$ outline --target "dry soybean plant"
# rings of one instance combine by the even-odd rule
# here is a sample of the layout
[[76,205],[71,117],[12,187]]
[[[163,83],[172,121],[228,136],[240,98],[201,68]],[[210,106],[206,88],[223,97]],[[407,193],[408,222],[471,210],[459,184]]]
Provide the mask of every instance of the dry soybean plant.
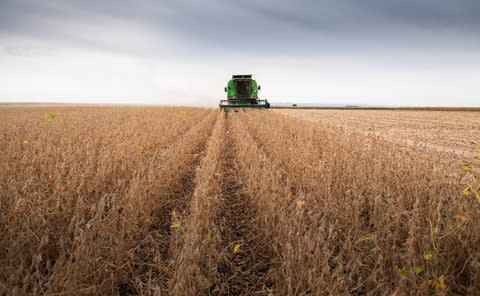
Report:
[[443,153],[427,149],[407,149],[376,135],[303,120],[264,110],[224,113],[199,108],[85,107],[0,108],[0,181],[0,294],[15,295],[23,294],[202,295],[409,295],[475,295],[480,289],[480,221],[479,172],[480,154],[455,165]]

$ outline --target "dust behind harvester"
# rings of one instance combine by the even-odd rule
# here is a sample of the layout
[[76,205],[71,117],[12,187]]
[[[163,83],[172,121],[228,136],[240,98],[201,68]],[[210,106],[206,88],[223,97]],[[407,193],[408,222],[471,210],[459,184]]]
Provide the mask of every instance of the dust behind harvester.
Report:
[[252,75],[250,74],[248,75],[233,75],[231,80],[230,80],[225,88],[225,92],[227,93],[227,99],[221,100],[219,106],[219,107],[227,112],[231,109],[235,110],[249,108],[270,108],[270,105],[267,100],[262,100],[258,98],[258,91],[261,89],[259,85],[257,86],[256,80],[252,79]]

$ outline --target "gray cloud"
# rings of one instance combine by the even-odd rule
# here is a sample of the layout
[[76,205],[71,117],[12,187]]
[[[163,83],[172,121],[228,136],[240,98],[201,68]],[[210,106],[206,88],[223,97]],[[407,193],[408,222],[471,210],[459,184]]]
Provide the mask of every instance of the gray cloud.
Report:
[[[125,0],[121,1],[25,0],[0,1],[0,34],[7,36],[24,36],[74,44],[76,46],[105,48],[109,50],[151,55],[167,53],[162,39],[169,37],[170,51],[191,54],[252,53],[269,55],[273,53],[284,54],[313,55],[319,52],[366,52],[390,50],[397,51],[448,50],[459,49],[478,50],[480,46],[480,2],[475,0],[411,0],[395,1],[373,0],[360,1],[350,0],[301,0],[297,1],[283,0],[201,1],[191,0],[157,1],[152,0],[138,1]],[[145,35],[141,42],[135,38],[137,32]]]

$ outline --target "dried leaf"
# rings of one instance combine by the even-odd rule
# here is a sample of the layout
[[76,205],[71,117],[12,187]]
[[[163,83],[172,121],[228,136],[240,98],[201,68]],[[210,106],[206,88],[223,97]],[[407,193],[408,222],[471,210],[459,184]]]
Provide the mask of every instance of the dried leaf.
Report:
[[467,171],[470,171],[472,169],[472,165],[467,163],[457,163],[456,165],[457,167],[461,167],[463,169]]
[[366,244],[368,245],[364,245],[363,248],[364,249],[370,251],[376,248],[375,247],[374,245]]
[[213,282],[211,280],[207,279],[206,283],[206,287],[209,288],[213,286]]
[[209,288],[213,286],[213,282],[204,276],[202,275],[200,275],[199,278],[200,282],[201,282],[207,287],[205,288]]
[[170,226],[170,227],[174,229],[180,229],[181,227],[180,223],[176,223]]
[[240,244],[236,244],[233,249],[233,253],[235,253],[239,250],[240,246]]
[[46,117],[47,121],[51,122],[55,119],[56,115],[53,113],[47,112],[45,115],[45,119]]
[[214,237],[209,234],[204,234],[204,238],[210,242],[212,242],[216,239]]
[[421,272],[422,274],[423,268],[418,266],[414,266],[414,270],[417,275],[419,275]]
[[436,284],[436,288],[440,290],[444,290],[446,289],[446,285],[444,280],[444,275],[441,275],[439,278],[437,283]]
[[405,277],[407,276],[407,272],[402,268],[404,267],[398,267],[398,272],[401,277]]

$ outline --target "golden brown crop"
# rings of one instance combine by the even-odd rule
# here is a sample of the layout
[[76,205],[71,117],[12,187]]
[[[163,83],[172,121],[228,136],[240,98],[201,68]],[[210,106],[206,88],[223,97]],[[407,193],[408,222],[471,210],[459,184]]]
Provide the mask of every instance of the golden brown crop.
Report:
[[224,114],[210,109],[141,107],[49,107],[9,107],[0,109],[0,235],[0,295],[134,294],[147,295],[356,295],[360,294],[387,295],[475,294],[480,288],[480,211],[478,159],[464,159],[457,167],[441,152],[430,149],[409,149],[375,134],[322,125],[269,111],[253,111]]

